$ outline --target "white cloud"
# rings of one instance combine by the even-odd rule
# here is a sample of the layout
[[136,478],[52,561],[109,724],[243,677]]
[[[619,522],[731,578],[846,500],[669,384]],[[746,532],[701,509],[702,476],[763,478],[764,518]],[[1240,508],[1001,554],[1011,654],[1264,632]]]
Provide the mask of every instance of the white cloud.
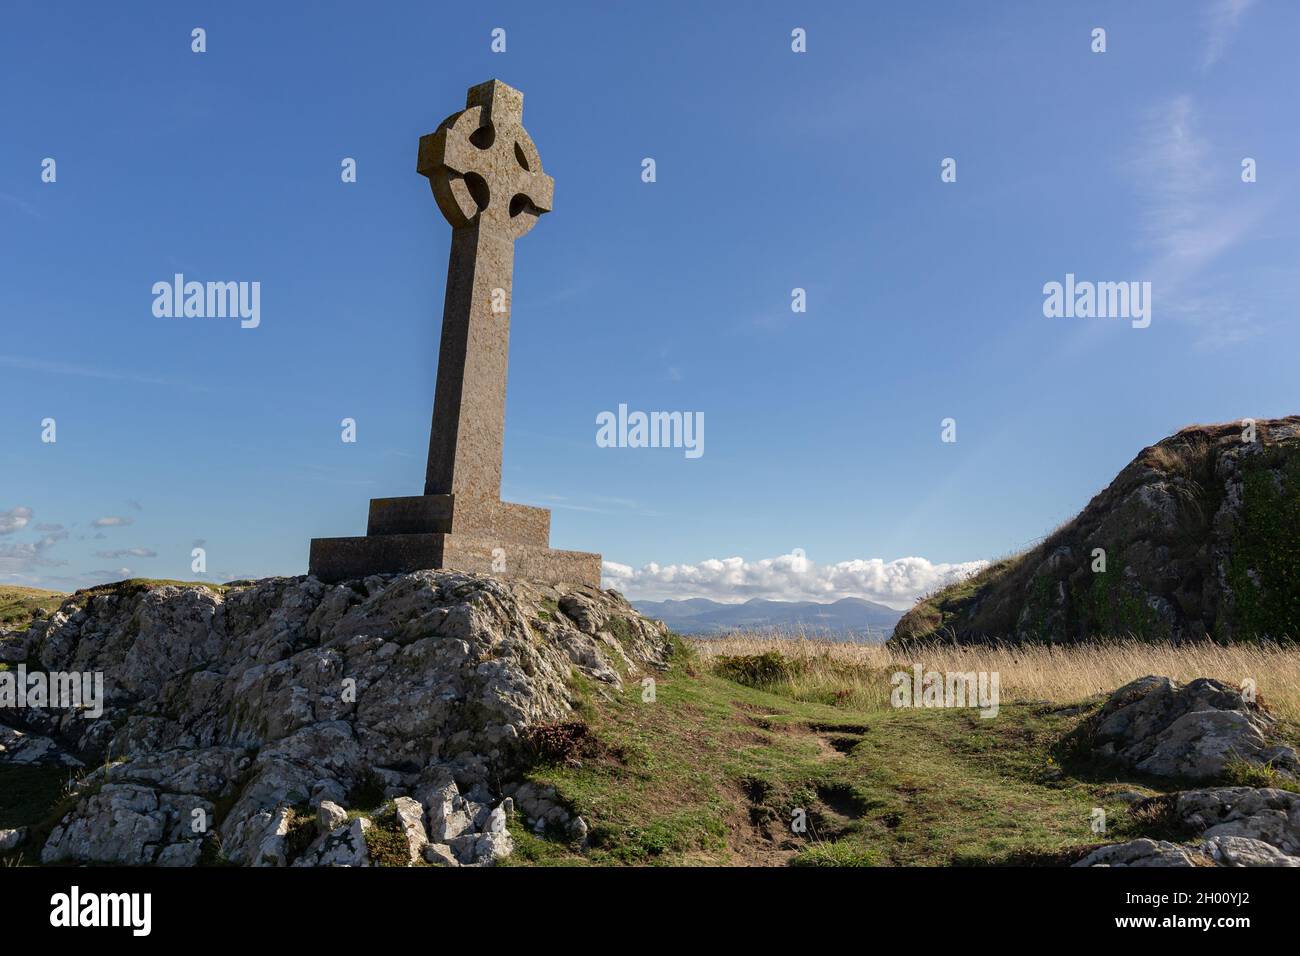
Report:
[[68,531],[60,531],[47,534],[35,543],[23,543],[0,546],[0,576],[26,580],[39,567],[50,567],[66,565],[66,561],[56,560],[48,557],[48,553],[58,542],[68,538]]
[[99,528],[125,526],[130,525],[134,523],[134,518],[117,516],[108,516],[96,519],[92,523],[93,526]]
[[94,552],[92,556],[112,560],[120,560],[126,557],[152,558],[157,556],[157,552],[146,548],[129,548]]
[[101,569],[88,572],[81,576],[94,583],[106,583],[129,579],[132,575],[132,569],[125,567]]
[[643,600],[706,598],[723,602],[733,602],[757,598],[774,600],[831,602],[846,597],[863,598],[899,608],[907,608],[921,595],[983,568],[988,562],[935,563],[920,557],[899,558],[887,562],[879,558],[849,560],[823,566],[794,554],[752,561],[739,557],[706,560],[696,564],[648,564],[638,569],[611,561],[603,562],[604,586],[616,588],[632,599]]
[[1231,37],[1237,29],[1243,15],[1254,4],[1254,0],[1215,0],[1206,10],[1207,38],[1206,47],[1203,59],[1203,68],[1208,69],[1221,59]]
[[1238,166],[1225,166],[1201,131],[1200,114],[1193,98],[1184,94],[1164,102],[1147,114],[1131,168],[1142,194],[1139,228],[1150,257],[1141,277],[1150,280],[1158,313],[1175,315],[1199,327],[1201,336],[1224,342],[1226,327],[1231,327],[1230,339],[1236,342],[1255,334],[1249,303],[1213,293],[1219,278],[1210,272],[1215,262],[1250,238],[1254,228],[1269,209],[1254,193],[1243,199]]
[[25,528],[30,521],[33,513],[31,508],[23,506],[18,506],[6,511],[0,512],[0,536],[14,533]]

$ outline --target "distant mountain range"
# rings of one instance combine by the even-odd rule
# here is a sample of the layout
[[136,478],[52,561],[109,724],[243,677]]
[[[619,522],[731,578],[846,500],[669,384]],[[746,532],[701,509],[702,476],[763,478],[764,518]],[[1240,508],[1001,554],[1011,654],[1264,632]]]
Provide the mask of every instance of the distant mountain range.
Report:
[[661,620],[677,633],[685,635],[716,635],[733,631],[779,631],[796,635],[801,631],[812,637],[882,641],[887,638],[904,612],[865,599],[847,598],[831,603],[770,601],[756,598],[739,604],[727,604],[705,599],[697,599],[631,602],[636,609],[647,616]]

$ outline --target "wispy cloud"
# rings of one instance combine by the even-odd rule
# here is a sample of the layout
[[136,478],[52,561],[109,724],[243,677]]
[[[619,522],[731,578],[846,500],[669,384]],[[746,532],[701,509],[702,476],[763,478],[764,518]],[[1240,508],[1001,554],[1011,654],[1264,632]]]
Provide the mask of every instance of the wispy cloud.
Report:
[[663,517],[664,513],[649,509],[643,503],[629,499],[599,495],[584,499],[585,503],[578,503],[565,496],[553,495],[532,495],[524,494],[523,498],[544,502],[547,507],[554,509],[603,514],[634,514],[641,517]]
[[0,192],[0,202],[13,206],[30,216],[39,219],[44,218],[35,206],[17,196],[8,193]]
[[126,526],[133,524],[135,519],[128,516],[107,516],[96,519],[92,522],[92,526],[98,528]]
[[157,552],[153,550],[145,548],[131,548],[125,549],[95,551],[92,556],[109,560],[120,560],[127,557],[149,558],[153,558],[157,556]]
[[754,599],[832,601],[847,597],[863,598],[899,608],[909,607],[920,595],[982,569],[988,562],[936,563],[920,557],[906,557],[887,561],[877,558],[842,561],[832,564],[819,564],[795,552],[772,558],[749,561],[741,557],[712,559],[693,564],[648,564],[638,569],[610,561],[603,562],[603,582],[635,599],[706,598],[726,602]]
[[1241,303],[1206,293],[1207,271],[1212,264],[1247,239],[1267,211],[1267,205],[1253,194],[1243,194],[1237,168],[1225,167],[1201,130],[1202,120],[1193,97],[1181,94],[1148,111],[1130,166],[1140,193],[1138,225],[1141,243],[1151,257],[1143,273],[1151,282],[1159,312],[1179,316],[1201,326],[1205,334],[1221,338],[1223,323],[1234,326],[1233,341],[1254,333]]
[[1238,28],[1242,18],[1256,0],[1214,0],[1205,11],[1206,31],[1206,44],[1202,64],[1203,69],[1209,69],[1223,57],[1230,40]]
[[121,371],[12,355],[0,355],[0,366],[45,374],[70,376],[112,381],[183,388],[193,391],[206,391],[204,387],[193,383]]
[[120,568],[101,569],[90,571],[81,576],[89,581],[100,582],[114,581],[127,579],[132,576],[132,570],[128,567],[118,567]]
[[45,534],[39,541],[4,545],[0,547],[0,577],[26,582],[34,580],[31,576],[41,567],[52,567],[66,565],[66,561],[53,559],[49,555],[50,550],[59,542],[68,537],[68,531],[59,531]]
[[21,530],[28,525],[33,513],[31,508],[24,506],[18,506],[6,511],[0,511],[0,535],[8,535]]

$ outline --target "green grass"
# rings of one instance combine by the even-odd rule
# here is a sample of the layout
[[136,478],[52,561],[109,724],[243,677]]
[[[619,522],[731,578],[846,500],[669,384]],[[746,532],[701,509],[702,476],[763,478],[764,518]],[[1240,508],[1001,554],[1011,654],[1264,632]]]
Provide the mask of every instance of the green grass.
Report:
[[[1061,744],[1090,712],[1069,713],[1061,704],[1004,704],[998,717],[986,720],[973,711],[901,710],[862,712],[782,696],[717,676],[684,646],[667,672],[656,676],[656,701],[644,703],[640,683],[632,680],[618,699],[586,704],[585,716],[601,746],[597,759],[535,765],[527,778],[555,787],[572,812],[582,815],[591,829],[585,850],[562,837],[516,833],[515,865],[658,864],[785,864],[806,866],[1062,864],[1075,860],[1093,846],[1163,830],[1159,816],[1135,816],[1116,794],[1132,788],[1159,795],[1169,782],[1129,781],[1103,770],[1075,776],[1061,762]],[[771,668],[745,661],[723,666],[743,679]],[[1092,808],[1106,808],[1111,833],[1091,833]],[[797,816],[807,823],[800,833],[791,825]]]
[[186,581],[170,579],[132,578],[80,590],[74,593],[82,595],[115,594],[125,596],[133,595],[162,586],[193,587],[202,587],[222,594],[231,586],[204,581]]
[[[763,865],[836,866],[1065,865],[1098,845],[1141,837],[1182,839],[1163,794],[1185,787],[1187,782],[1145,778],[1090,759],[1086,723],[1101,700],[1001,704],[998,717],[983,719],[976,710],[865,708],[852,697],[799,700],[779,654],[702,661],[691,645],[677,640],[670,667],[654,676],[654,701],[647,701],[640,674],[626,674],[621,694],[587,680],[574,678],[575,714],[568,722],[545,726],[525,743],[533,761],[526,779],[556,788],[560,800],[590,827],[585,847],[562,832],[526,833],[518,816],[510,822],[517,849],[508,865]],[[0,827],[32,823],[45,833],[65,807],[66,770],[9,767],[0,771]],[[365,812],[375,823],[367,837],[377,864],[405,865],[406,842],[379,779],[362,780],[346,802],[353,816]],[[1294,785],[1272,770],[1232,767],[1222,783]],[[295,845],[311,838],[311,818],[304,812],[293,828]],[[1119,795],[1133,789],[1153,798],[1136,810]],[[1092,833],[1092,811],[1106,809],[1108,833]]]
[[51,612],[59,607],[68,596],[64,593],[9,585],[0,585],[0,629],[25,627],[36,611]]
[[67,768],[17,765],[6,765],[0,768],[0,830],[29,825],[47,816],[63,797],[69,774]]
[[[37,612],[50,613],[62,605],[71,595],[60,592],[7,585],[0,585],[0,629],[18,629],[26,626]],[[202,581],[185,581],[169,579],[133,578],[80,590],[75,593],[79,596],[96,596],[104,594],[133,595],[161,586],[202,587],[222,594],[231,586]]]
[[790,860],[790,865],[805,867],[862,867],[879,865],[878,857],[871,849],[847,842],[831,843],[813,842]]
[[31,866],[39,857],[41,848],[52,831],[80,798],[96,791],[98,787],[75,796],[69,786],[70,781],[81,773],[61,766],[0,765],[0,828],[28,827],[25,845],[4,859],[11,863],[16,860]]
[[994,562],[977,573],[956,581],[920,598],[898,623],[890,640],[890,645],[943,637],[947,635],[969,605],[986,585],[1012,573],[1032,551],[1025,550]]
[[372,866],[381,867],[427,866],[423,859],[418,859],[413,863],[409,862],[409,845],[407,836],[397,816],[395,803],[388,801],[383,804],[371,816],[371,825],[364,833]]
[[1281,789],[1300,793],[1300,781],[1279,771],[1274,767],[1257,765],[1241,760],[1232,760],[1227,765],[1223,781],[1225,786],[1239,786]]

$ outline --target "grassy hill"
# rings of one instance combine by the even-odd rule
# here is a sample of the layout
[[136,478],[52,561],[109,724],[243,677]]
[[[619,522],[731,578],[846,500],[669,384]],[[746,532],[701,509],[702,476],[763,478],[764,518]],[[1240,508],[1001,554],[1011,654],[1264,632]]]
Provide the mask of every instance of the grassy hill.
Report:
[[[8,629],[17,630],[26,627],[36,612],[48,613],[58,608],[70,595],[63,592],[0,584],[0,630]],[[77,594],[116,593],[124,594],[163,585],[199,586],[218,591],[225,591],[230,585],[167,579],[133,578],[80,590]]]
[[67,597],[66,593],[0,584],[0,629],[8,628],[13,629],[23,626],[32,619],[33,613],[40,610],[48,613],[57,608]]

